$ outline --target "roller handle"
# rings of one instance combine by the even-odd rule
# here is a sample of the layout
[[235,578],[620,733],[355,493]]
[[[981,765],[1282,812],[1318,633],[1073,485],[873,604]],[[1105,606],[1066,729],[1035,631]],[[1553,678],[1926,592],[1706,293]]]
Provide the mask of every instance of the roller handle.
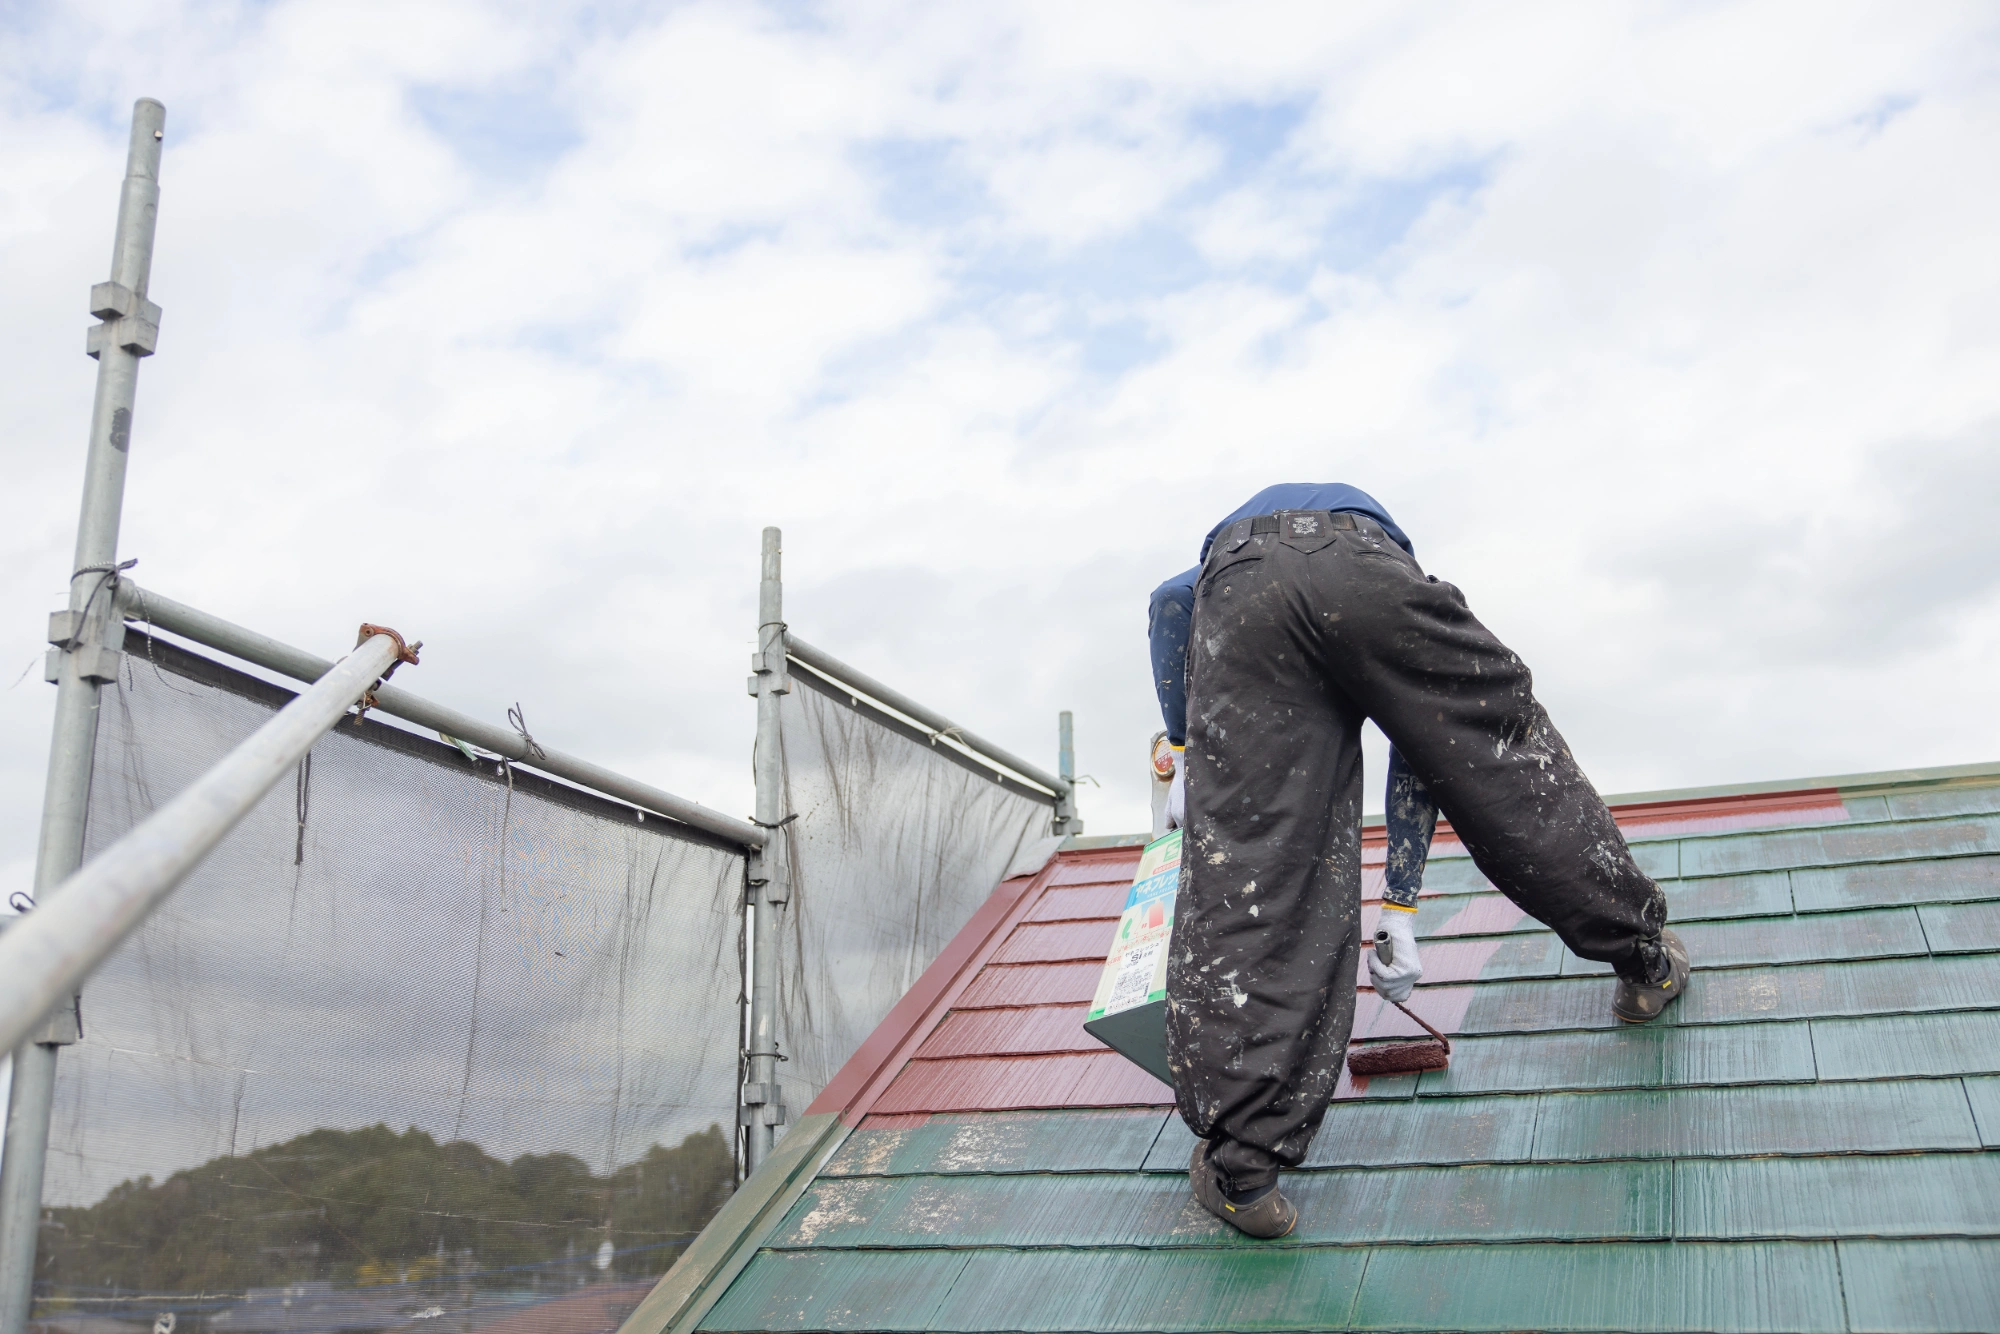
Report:
[[[1434,1037],[1442,1044],[1447,1056],[1452,1048],[1449,1039],[1403,1003],[1391,1000],[1392,1004]],[[1394,965],[1394,949],[1392,940],[1386,931],[1378,931],[1375,938],[1374,949],[1377,957],[1385,967]]]

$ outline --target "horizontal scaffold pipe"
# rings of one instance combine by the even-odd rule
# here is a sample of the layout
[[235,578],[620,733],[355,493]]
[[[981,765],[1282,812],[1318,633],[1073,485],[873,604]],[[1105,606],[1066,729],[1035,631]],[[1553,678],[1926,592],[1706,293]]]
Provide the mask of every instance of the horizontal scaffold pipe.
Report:
[[1052,800],[1070,789],[1071,784],[950,722],[943,716],[787,632],[785,641],[788,656],[821,674],[913,720],[931,732],[933,736],[954,740],[964,749],[990,763],[1047,790]]
[[68,878],[0,939],[0,1050],[12,1050],[79,987],[99,963],[117,947],[174,888],[397,660],[402,646],[392,635],[373,634],[191,785]]
[[[761,847],[768,837],[765,830],[543,745],[533,746],[521,734],[435,704],[388,684],[377,691],[372,709],[481,748],[525,766],[714,835],[745,849]],[[315,682],[333,665],[328,661],[129,583],[122,585],[121,601],[127,618],[147,623],[202,645],[300,681]]]

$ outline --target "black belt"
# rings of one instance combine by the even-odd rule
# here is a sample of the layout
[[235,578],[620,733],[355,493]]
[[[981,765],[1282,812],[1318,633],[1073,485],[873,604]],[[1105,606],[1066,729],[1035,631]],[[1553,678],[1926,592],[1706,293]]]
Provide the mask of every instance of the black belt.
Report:
[[1237,520],[1216,535],[1216,540],[1203,564],[1203,570],[1218,555],[1235,553],[1248,544],[1252,536],[1282,532],[1279,520],[1281,514],[1313,514],[1327,516],[1329,529],[1353,531],[1362,528],[1358,520],[1368,517],[1348,511],[1315,511],[1289,510]]
[[[1255,516],[1251,518],[1249,531],[1252,535],[1280,532],[1280,527],[1277,514]],[[1357,530],[1356,513],[1349,511],[1335,511],[1329,513],[1329,526],[1335,530]]]

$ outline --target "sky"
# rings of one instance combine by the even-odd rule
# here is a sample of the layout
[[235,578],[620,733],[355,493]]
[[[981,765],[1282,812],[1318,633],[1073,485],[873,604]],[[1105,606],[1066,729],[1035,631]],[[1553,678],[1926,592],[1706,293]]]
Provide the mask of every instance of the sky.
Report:
[[784,529],[787,621],[800,636],[1051,768],[1058,710],[1073,709],[1089,833],[1145,828],[1147,744],[1159,723],[1144,643],[1147,597],[1223,514],[1272,481],[1348,481],[1374,494],[1536,676],[1537,691],[1598,787],[1611,793],[2000,759],[1992,673],[2000,632],[2000,13],[1979,4],[859,4],[81,3],[0,8],[0,742],[0,890],[29,884],[54,691],[39,679],[45,613],[63,604],[95,367],[83,352],[88,287],[105,278],[132,100],[168,106],[153,297],[164,309],[158,353],[142,365],[120,551],[142,585],[331,657],[366,619],[426,643],[397,684],[497,723],[517,701],[538,739],[735,815],[748,814],[759,529]]

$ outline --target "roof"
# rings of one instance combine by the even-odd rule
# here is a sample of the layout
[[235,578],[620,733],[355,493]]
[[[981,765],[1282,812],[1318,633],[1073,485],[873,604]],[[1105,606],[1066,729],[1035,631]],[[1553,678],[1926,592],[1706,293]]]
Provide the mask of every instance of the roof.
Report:
[[[1193,1204],[1183,1175],[1193,1140],[1171,1108],[1172,1094],[1080,1028],[1139,850],[1127,845],[1064,853],[1034,878],[1005,882],[624,1328],[632,1334],[673,1330],[1956,1329],[2000,1326],[2000,955],[2000,767],[1629,803],[1614,808],[1641,864],[1661,880],[1697,973],[1663,1023],[1629,1028],[1612,1020],[1606,977],[1490,888],[1447,833],[1433,852],[1417,924],[1427,972],[1414,1007],[1455,1038],[1449,1070],[1343,1083],[1303,1170],[1286,1177],[1302,1220],[1278,1243],[1242,1239]],[[1402,1036],[1415,1028],[1363,991],[1356,1037]],[[1364,868],[1371,907],[1382,883],[1378,846]]]

